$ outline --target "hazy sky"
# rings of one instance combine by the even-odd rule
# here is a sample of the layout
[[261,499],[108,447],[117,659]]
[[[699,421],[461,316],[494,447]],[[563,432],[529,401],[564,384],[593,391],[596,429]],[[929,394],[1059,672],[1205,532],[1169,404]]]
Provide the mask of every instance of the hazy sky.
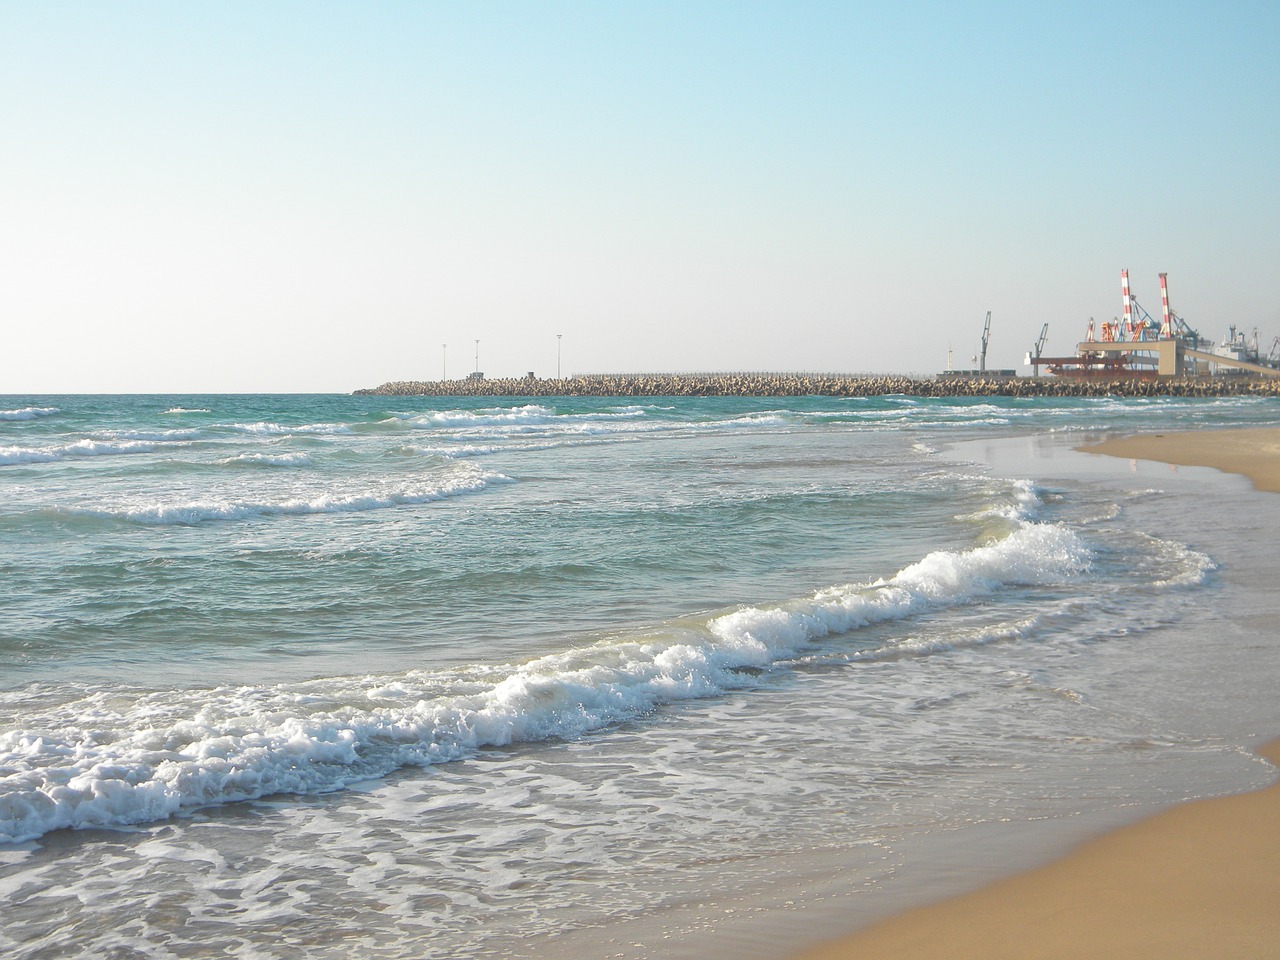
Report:
[[479,367],[490,376],[555,375],[559,333],[564,373],[698,370],[941,371],[953,345],[956,366],[969,366],[987,309],[993,312],[989,367],[1017,366],[1047,321],[1050,354],[1072,353],[1088,322],[1120,314],[1119,269],[1129,268],[1136,297],[1157,315],[1159,271],[1168,271],[1172,305],[1206,336],[1259,327],[1264,348],[1280,333],[1280,5],[1273,1],[1200,3],[740,2],[0,2],[0,392],[346,391],[398,379],[450,378]]

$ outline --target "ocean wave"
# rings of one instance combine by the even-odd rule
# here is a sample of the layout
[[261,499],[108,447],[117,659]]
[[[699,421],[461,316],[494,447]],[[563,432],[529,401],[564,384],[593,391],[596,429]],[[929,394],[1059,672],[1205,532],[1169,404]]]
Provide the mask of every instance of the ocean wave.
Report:
[[173,407],[163,412],[166,414],[177,414],[200,413],[210,413],[211,411],[206,408],[193,408]]
[[428,430],[446,436],[477,437],[512,437],[524,435],[583,436],[598,436],[616,433],[670,431],[678,425],[669,422],[645,423],[647,412],[639,407],[571,414],[559,414],[549,408],[537,405],[527,405],[522,407],[476,411],[450,411],[419,414],[407,420],[408,425],[417,430]]
[[410,419],[414,425],[424,427],[453,427],[506,426],[516,424],[544,424],[554,421],[557,416],[553,410],[543,406],[531,404],[512,408],[498,408],[476,411],[455,410],[417,414]]
[[353,432],[350,425],[342,423],[318,423],[298,425],[287,425],[270,422],[260,421],[253,423],[234,423],[219,425],[224,429],[255,435],[277,436],[306,434],[315,435],[336,435],[349,434]]
[[58,455],[52,452],[41,449],[16,446],[0,447],[0,465],[16,465],[49,462],[59,459]]
[[405,445],[394,448],[390,453],[397,456],[435,456],[452,459],[458,459],[485,456],[500,452],[508,448],[495,445],[482,445],[461,443],[447,446],[429,446]]
[[1143,535],[1143,539],[1154,545],[1154,557],[1160,573],[1152,582],[1153,586],[1160,588],[1196,586],[1205,582],[1213,572],[1218,569],[1218,564],[1209,556],[1182,543]]
[[543,419],[535,417],[493,421],[483,419],[451,421],[446,425],[431,421],[413,421],[414,429],[431,431],[441,437],[480,441],[525,438],[552,438],[567,442],[664,434],[735,432],[747,429],[770,429],[794,424],[792,419],[780,413],[759,413],[744,416],[695,422],[645,420],[627,416],[593,415],[572,415]]
[[[998,520],[1014,525],[1037,519],[1044,505],[1040,489],[1033,481],[1022,479],[1007,481],[1009,498],[996,497],[984,508],[978,512],[966,515],[960,518],[979,521]],[[982,480],[974,476],[973,480]]]
[[966,602],[1011,585],[1044,585],[1060,582],[1087,570],[1091,563],[1091,552],[1069,528],[1056,524],[1024,523],[1003,539],[965,552],[936,551],[890,578],[867,585],[850,585],[823,590],[804,600],[769,608],[746,608],[713,621],[710,629],[727,642],[752,645],[762,650],[787,650],[821,637]]
[[18,710],[28,728],[0,735],[0,841],[18,842],[58,829],[117,825],[162,819],[192,808],[284,793],[307,794],[331,791],[408,766],[420,766],[472,756],[482,747],[574,737],[615,724],[642,718],[664,704],[753,686],[759,671],[797,656],[820,638],[872,624],[980,600],[1006,586],[1057,584],[1088,568],[1090,553],[1069,529],[1053,524],[1026,523],[999,542],[963,551],[936,551],[885,580],[827,588],[808,597],[772,606],[753,606],[701,620],[691,617],[639,635],[613,638],[518,664],[374,677],[329,679],[282,685],[128,695],[117,690],[49,709],[35,693]]
[[247,452],[219,461],[219,465],[228,466],[273,467],[310,467],[313,463],[309,456],[303,453],[296,453],[274,454]]
[[147,441],[159,443],[183,442],[199,439],[205,435],[198,429],[170,429],[166,430],[109,430],[97,431],[94,435],[95,439],[100,438],[110,441]]
[[63,508],[72,515],[122,520],[151,525],[192,525],[210,521],[228,521],[280,516],[300,516],[330,513],[362,512],[432,502],[463,494],[477,492],[494,484],[513,482],[510,478],[498,473],[475,471],[448,478],[383,485],[375,489],[353,493],[321,493],[311,496],[297,496],[274,499],[198,499],[182,502],[134,503],[92,508]]
[[137,454],[154,452],[157,448],[157,442],[136,440],[109,442],[91,439],[83,439],[73,443],[43,447],[22,447],[18,446],[0,447],[0,465],[28,464],[58,461],[70,457],[88,457]]
[[53,407],[28,407],[14,410],[0,410],[0,421],[26,421],[55,415],[61,412],[59,408]]

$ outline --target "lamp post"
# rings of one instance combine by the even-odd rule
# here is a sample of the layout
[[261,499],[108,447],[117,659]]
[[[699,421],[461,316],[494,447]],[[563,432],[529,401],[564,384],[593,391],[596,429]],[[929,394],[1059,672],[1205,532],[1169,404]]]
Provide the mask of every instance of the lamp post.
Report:
[[478,375],[479,371],[479,339],[475,339],[475,371]]
[[561,340],[562,336],[561,334],[557,334],[557,380],[561,380]]
[[442,374],[441,381],[443,382],[447,380],[447,343],[442,345]]

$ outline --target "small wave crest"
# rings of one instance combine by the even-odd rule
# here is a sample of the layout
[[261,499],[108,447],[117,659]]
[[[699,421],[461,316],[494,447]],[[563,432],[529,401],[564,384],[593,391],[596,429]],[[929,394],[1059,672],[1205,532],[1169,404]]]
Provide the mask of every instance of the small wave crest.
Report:
[[287,468],[312,466],[312,459],[304,453],[271,454],[265,453],[247,452],[219,461],[220,465],[227,466],[270,467],[276,467]]
[[361,512],[430,502],[479,491],[493,484],[513,482],[510,478],[498,473],[473,471],[442,479],[414,481],[385,485],[373,490],[350,493],[320,493],[310,496],[299,496],[268,499],[201,499],[172,503],[131,503],[108,507],[67,509],[73,515],[122,520],[151,525],[192,525],[210,521],[242,520],[278,516],[300,516],[328,513]]
[[183,442],[199,439],[204,435],[197,429],[170,429],[166,430],[107,430],[96,432],[93,438],[111,441],[147,441],[159,443]]
[[336,435],[349,434],[353,432],[350,425],[342,423],[318,423],[298,425],[289,425],[261,421],[252,423],[236,423],[226,424],[225,428],[233,431],[255,435],[276,436],[299,435]]
[[92,439],[84,439],[72,443],[45,447],[22,447],[18,446],[0,447],[0,465],[26,464],[58,461],[70,457],[88,457],[136,454],[154,452],[157,448],[157,442],[148,440],[105,441]]
[[38,463],[55,461],[60,458],[56,453],[41,449],[16,446],[0,447],[0,465],[16,465]]
[[1218,569],[1218,565],[1211,557],[1184,544],[1173,540],[1155,540],[1157,561],[1164,575],[1154,581],[1152,585],[1159,588],[1196,586],[1205,582],[1213,572]]
[[824,590],[804,600],[769,608],[750,607],[714,620],[710,628],[726,642],[765,650],[792,650],[803,643],[877,623],[905,618],[925,611],[963,603],[1012,585],[1034,586],[1060,582],[1087,570],[1092,562],[1089,549],[1069,528],[1056,524],[1024,523],[1002,540],[964,552],[937,551],[898,572],[894,577],[867,585],[848,585]]
[[0,421],[26,421],[55,415],[61,412],[59,408],[53,407],[26,407],[21,409],[7,410],[0,410]]

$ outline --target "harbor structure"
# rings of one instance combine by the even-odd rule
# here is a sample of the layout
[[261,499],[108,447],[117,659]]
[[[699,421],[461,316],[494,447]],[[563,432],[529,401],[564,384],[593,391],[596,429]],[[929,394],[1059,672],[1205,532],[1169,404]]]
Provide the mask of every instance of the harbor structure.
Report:
[[1167,273],[1160,272],[1161,320],[1156,322],[1131,293],[1128,269],[1121,269],[1122,318],[1096,326],[1092,317],[1089,321],[1085,339],[1077,344],[1077,354],[1071,357],[1029,357],[1028,361],[1037,373],[1041,367],[1058,376],[1080,378],[1169,378],[1216,375],[1280,377],[1280,364],[1260,355],[1255,334],[1253,348],[1233,325],[1223,343],[1215,344],[1193,328],[1170,307]]

